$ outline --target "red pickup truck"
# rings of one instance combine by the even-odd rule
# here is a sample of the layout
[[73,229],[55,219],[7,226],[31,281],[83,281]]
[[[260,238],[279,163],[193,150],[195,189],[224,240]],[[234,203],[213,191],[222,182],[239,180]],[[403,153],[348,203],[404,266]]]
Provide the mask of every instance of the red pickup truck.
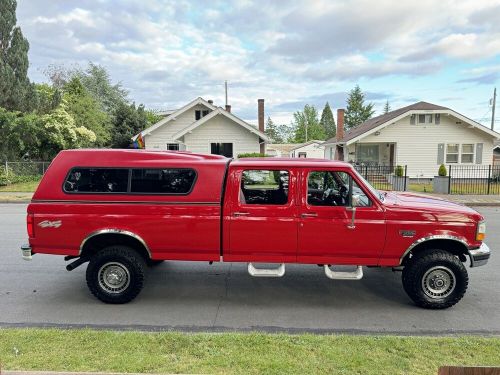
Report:
[[[29,244],[22,247],[23,259],[31,260],[35,253],[62,255],[70,262],[66,267],[69,272],[87,261],[86,279],[89,289],[101,301],[109,303],[126,303],[135,298],[143,287],[146,266],[169,260],[248,263],[248,274],[257,277],[280,277],[285,275],[285,263],[318,264],[329,279],[358,280],[363,277],[363,267],[388,267],[402,271],[402,284],[409,297],[419,306],[426,308],[446,308],[455,304],[464,296],[468,283],[468,275],[464,263],[469,259],[472,268],[488,262],[490,251],[484,242],[485,224],[483,217],[471,208],[423,195],[377,191],[347,163],[317,159],[252,158],[234,160],[219,156],[177,152],[159,152],[140,150],[68,150],[60,153],[52,162],[27,208],[27,226]],[[332,265],[350,265],[351,270],[332,269]]]

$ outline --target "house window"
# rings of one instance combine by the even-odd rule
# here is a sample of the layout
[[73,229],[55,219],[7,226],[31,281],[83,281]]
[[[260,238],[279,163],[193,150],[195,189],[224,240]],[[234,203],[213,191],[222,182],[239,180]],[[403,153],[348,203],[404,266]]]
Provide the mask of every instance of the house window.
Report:
[[464,163],[473,163],[474,159],[474,144],[462,144],[461,155],[461,162]]
[[375,164],[379,163],[379,145],[359,144],[357,148],[357,161],[362,163],[366,163]]
[[298,155],[299,158],[305,158],[307,157],[307,153],[305,152],[299,152]]
[[450,164],[453,163],[458,163],[459,159],[459,144],[447,144],[446,151],[446,163]]
[[438,124],[440,124],[440,114],[435,114],[435,122],[436,126]]
[[233,157],[233,144],[231,143],[211,143],[211,154],[222,155],[228,157]]
[[418,122],[419,124],[423,124],[432,123],[432,119],[433,115],[431,114],[419,114],[418,117]]
[[199,120],[203,117],[204,117],[210,113],[210,111],[208,110],[195,110],[195,120]]
[[285,205],[288,201],[289,172],[282,170],[245,170],[242,174],[240,197],[240,204],[273,205]]
[[167,146],[167,150],[172,151],[178,151],[179,149],[179,144],[177,143],[168,143]]

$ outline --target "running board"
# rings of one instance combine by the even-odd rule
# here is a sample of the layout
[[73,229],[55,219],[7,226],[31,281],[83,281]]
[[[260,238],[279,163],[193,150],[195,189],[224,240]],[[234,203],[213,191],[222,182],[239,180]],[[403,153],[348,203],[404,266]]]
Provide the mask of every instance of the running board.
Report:
[[329,267],[328,265],[324,265],[325,274],[328,278],[338,280],[358,280],[362,279],[363,275],[363,273],[362,266],[357,266],[356,270],[352,272],[332,271]]
[[279,267],[271,269],[263,269],[255,268],[252,263],[248,263],[248,272],[251,276],[256,277],[280,277],[284,276],[285,272],[285,264],[283,263],[279,265]]

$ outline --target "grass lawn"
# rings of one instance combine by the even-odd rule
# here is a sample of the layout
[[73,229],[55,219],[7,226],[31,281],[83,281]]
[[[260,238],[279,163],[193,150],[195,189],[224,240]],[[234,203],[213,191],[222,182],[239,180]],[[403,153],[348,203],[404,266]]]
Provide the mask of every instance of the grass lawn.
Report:
[[432,193],[433,191],[433,187],[431,183],[410,183],[408,187],[409,192],[410,191],[417,192],[423,192]]
[[435,338],[425,337],[266,334],[262,333],[178,333],[170,332],[154,333],[43,329],[0,329],[0,361],[4,370],[110,371],[119,372],[241,374],[437,374],[438,366],[449,365],[479,365],[500,366],[500,337],[485,338],[472,336]]
[[36,189],[40,181],[39,180],[37,181],[33,181],[17,183],[11,184],[4,186],[0,186],[0,192],[34,192]]

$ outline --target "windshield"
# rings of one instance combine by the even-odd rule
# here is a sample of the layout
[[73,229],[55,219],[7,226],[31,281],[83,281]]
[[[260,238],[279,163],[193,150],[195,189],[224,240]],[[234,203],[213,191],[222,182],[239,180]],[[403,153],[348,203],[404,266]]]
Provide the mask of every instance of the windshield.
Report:
[[377,197],[382,201],[384,201],[384,195],[373,187],[358,171],[354,169],[355,172],[357,176],[368,189],[373,195]]

